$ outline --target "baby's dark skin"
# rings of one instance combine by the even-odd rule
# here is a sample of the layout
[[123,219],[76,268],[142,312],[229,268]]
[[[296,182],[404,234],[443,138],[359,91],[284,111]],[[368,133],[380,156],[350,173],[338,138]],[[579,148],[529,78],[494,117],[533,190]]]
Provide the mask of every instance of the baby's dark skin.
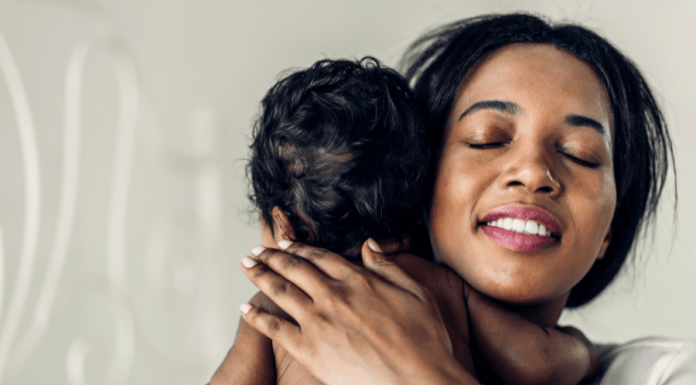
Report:
[[[446,325],[453,348],[453,355],[462,367],[485,384],[578,384],[593,377],[599,369],[599,361],[594,347],[576,328],[542,327],[505,308],[472,289],[455,273],[447,268],[407,253],[393,256],[395,263],[434,294]],[[241,320],[235,343],[209,384],[272,385],[323,384],[307,372],[281,347]],[[262,293],[258,293],[250,302],[268,312],[290,319],[288,315]]]

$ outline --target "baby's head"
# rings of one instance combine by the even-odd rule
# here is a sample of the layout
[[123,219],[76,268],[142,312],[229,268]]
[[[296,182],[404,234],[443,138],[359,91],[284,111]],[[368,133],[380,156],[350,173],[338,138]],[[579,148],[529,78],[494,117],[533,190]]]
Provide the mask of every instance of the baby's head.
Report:
[[322,60],[307,69],[293,73],[273,86],[262,101],[262,111],[254,126],[251,156],[248,168],[253,190],[249,197],[259,210],[265,231],[277,240],[286,236],[293,240],[328,249],[352,259],[359,259],[360,245],[369,237],[376,239],[401,239],[410,234],[419,217],[420,200],[429,157],[424,128],[413,102],[407,82],[395,71],[381,66],[376,59],[367,57],[359,61],[337,60]]

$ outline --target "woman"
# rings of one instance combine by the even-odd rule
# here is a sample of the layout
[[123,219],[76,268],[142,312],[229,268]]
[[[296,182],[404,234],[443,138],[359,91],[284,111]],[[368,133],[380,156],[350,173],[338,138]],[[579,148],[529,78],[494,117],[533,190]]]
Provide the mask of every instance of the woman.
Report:
[[[564,307],[582,306],[602,292],[620,270],[634,242],[656,211],[671,156],[671,143],[660,112],[644,80],[633,64],[598,35],[577,26],[551,26],[538,18],[526,15],[484,16],[451,24],[428,34],[415,43],[406,55],[406,75],[411,79],[433,150],[432,190],[426,203],[430,236],[434,257],[451,268],[477,291],[540,326],[555,326]],[[333,254],[302,245],[284,243],[286,252],[266,251],[255,257],[261,264],[245,270],[249,279],[295,319],[299,326],[245,304],[242,309],[245,321],[280,344],[314,376],[328,383],[473,383],[472,377],[455,362],[443,337],[441,316],[432,292],[418,284],[378,251],[362,248],[366,269],[351,266]],[[644,383],[666,383],[662,380],[695,381],[696,364],[693,343],[685,343],[658,353],[679,366],[650,366]],[[552,235],[544,240],[509,228],[505,220],[545,223]],[[478,352],[476,371],[479,379],[496,378],[495,368],[487,367],[487,355],[504,354],[505,345],[496,351]],[[605,368],[605,378],[615,380],[618,372],[633,370],[630,358],[624,366]]]

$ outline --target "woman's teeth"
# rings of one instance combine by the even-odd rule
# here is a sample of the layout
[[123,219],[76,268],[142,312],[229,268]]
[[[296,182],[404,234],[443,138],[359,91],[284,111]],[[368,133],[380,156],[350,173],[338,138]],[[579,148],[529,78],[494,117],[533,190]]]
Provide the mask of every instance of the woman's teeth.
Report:
[[551,237],[551,233],[547,230],[545,226],[537,222],[529,220],[527,221],[519,219],[506,218],[502,218],[492,222],[487,222],[487,225],[521,233],[544,236]]

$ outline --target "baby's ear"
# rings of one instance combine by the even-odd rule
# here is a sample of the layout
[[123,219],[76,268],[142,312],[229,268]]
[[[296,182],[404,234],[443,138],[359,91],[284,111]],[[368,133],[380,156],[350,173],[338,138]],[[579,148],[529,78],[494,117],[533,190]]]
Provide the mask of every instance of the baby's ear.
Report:
[[281,240],[292,240],[296,239],[294,230],[290,222],[288,217],[278,206],[274,206],[272,210],[273,226],[273,233],[274,239],[276,243]]

